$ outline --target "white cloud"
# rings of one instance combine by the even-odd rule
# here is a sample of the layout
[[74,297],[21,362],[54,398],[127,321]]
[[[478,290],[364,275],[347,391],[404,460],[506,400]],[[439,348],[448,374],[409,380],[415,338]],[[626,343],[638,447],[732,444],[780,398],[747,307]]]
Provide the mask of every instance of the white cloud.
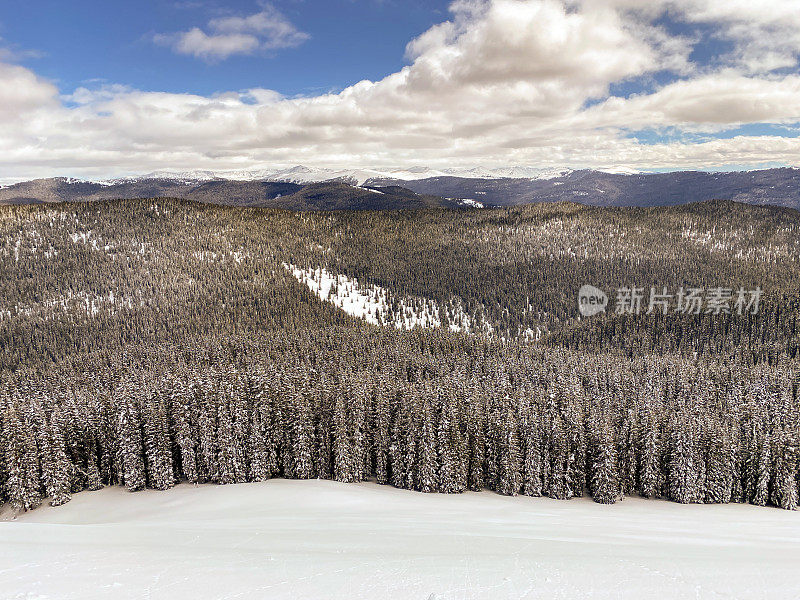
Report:
[[[710,141],[643,144],[628,135],[631,130],[671,130],[675,140],[694,139],[681,133],[711,134],[751,123],[800,123],[800,75],[774,72],[772,53],[791,47],[791,38],[758,39],[759,33],[780,26],[742,3],[737,10],[711,0],[665,0],[645,5],[631,0],[597,0],[565,4],[556,0],[459,1],[452,5],[452,19],[430,29],[407,45],[409,65],[379,81],[362,81],[340,92],[303,98],[286,98],[271,90],[257,89],[206,96],[136,91],[119,85],[77,90],[62,98],[55,87],[21,66],[0,65],[0,178],[54,175],[104,176],[171,168],[229,169],[302,163],[335,167],[402,166],[424,163],[434,166],[507,165],[594,167],[623,164],[639,168],[723,167],[727,165],[770,163],[798,164],[800,139],[776,136],[734,136]],[[238,44],[226,36],[253,36],[263,49],[268,40],[291,40],[291,29],[276,28],[268,15],[212,20],[206,38],[221,37],[206,57],[229,55]],[[658,22],[667,10],[673,19],[710,24],[715,34],[731,41],[731,50],[717,66],[691,63],[694,38],[671,34]],[[613,96],[614,85],[629,83],[636,88],[649,82],[637,95]],[[656,74],[669,72],[671,83],[655,86]],[[205,37],[192,52],[202,55]]]
[[796,0],[649,0],[645,2],[638,0],[579,0],[585,7],[601,5],[608,8],[623,9],[648,20],[664,14],[687,23],[710,25],[714,27],[716,37],[733,43],[733,49],[725,58],[730,66],[734,66],[751,74],[796,67],[800,56],[800,8]]
[[212,19],[208,24],[209,34],[197,27],[184,32],[169,34],[157,34],[153,39],[160,44],[170,46],[176,53],[194,56],[209,61],[223,60],[238,54],[248,55],[260,50],[271,50],[298,46],[309,38],[308,34],[300,31],[282,14],[270,4],[264,4],[260,12],[244,17],[228,17]]
[[27,115],[48,109],[58,109],[57,88],[52,84],[40,78],[28,69],[17,65],[5,64],[0,61],[0,107],[0,123],[17,121]]
[[699,129],[709,131],[718,130],[750,123],[792,123],[800,121],[800,75],[789,75],[779,78],[757,78],[741,75],[732,70],[672,83],[651,94],[640,94],[627,99],[612,98],[582,113],[588,123],[597,126],[603,123],[610,125],[625,124],[628,128],[663,127],[678,127],[689,131]]

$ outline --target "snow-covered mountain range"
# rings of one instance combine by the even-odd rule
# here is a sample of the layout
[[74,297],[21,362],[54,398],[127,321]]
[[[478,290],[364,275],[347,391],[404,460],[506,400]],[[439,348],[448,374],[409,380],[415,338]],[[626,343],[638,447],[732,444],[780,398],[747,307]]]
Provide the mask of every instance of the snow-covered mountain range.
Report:
[[[105,180],[100,183],[115,183],[123,181],[150,179],[165,179],[177,181],[208,181],[218,179],[241,181],[260,181],[264,180],[302,184],[334,180],[344,181],[360,186],[371,180],[385,180],[412,181],[440,177],[450,177],[484,179],[519,178],[526,179],[548,179],[565,176],[572,171],[568,169],[547,169],[520,166],[493,168],[478,167],[437,169],[424,166],[405,168],[385,168],[339,169],[297,165],[289,168],[267,168],[223,171],[197,170],[182,171],[174,170],[160,170],[138,177],[130,177],[112,180]],[[621,172],[617,170],[609,170],[605,172]]]
[[[717,172],[686,171],[662,173],[640,172],[622,167],[599,170],[542,169],[533,167],[477,168],[334,169],[296,166],[291,168],[217,171],[198,170],[188,171],[162,170],[145,175],[99,181],[88,181],[62,177],[22,182],[0,188],[0,204],[6,204],[136,198],[169,197],[232,205],[303,209],[394,208],[421,206],[511,206],[539,202],[573,202],[601,206],[654,206],[683,204],[708,200],[727,200],[800,209],[800,168],[782,168],[751,171]],[[392,196],[396,202],[376,202],[376,189]]]

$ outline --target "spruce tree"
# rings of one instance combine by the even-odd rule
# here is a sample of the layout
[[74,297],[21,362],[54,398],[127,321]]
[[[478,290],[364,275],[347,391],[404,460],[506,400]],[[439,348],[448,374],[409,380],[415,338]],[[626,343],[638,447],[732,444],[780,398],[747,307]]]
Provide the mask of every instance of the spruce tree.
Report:
[[620,479],[616,443],[610,425],[600,423],[600,428],[591,446],[591,459],[590,492],[594,501],[603,504],[612,504],[621,499],[623,495]]

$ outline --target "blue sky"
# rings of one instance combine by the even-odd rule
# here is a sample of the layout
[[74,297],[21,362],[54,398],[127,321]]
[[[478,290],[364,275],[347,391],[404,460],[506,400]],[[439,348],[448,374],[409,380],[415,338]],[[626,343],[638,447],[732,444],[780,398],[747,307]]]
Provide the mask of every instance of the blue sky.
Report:
[[0,10],[0,36],[13,48],[42,55],[23,61],[41,75],[56,82],[64,94],[82,86],[94,86],[100,79],[149,91],[188,92],[208,95],[214,92],[262,87],[276,90],[286,95],[313,94],[345,87],[363,79],[379,79],[402,68],[406,44],[431,26],[447,18],[447,2],[415,0],[285,0],[271,3],[302,31],[310,34],[308,40],[297,47],[237,56],[211,63],[173,52],[152,42],[153,35],[204,27],[211,18],[232,15],[247,15],[260,11],[260,5],[250,0],[222,1],[204,1],[138,0],[134,2],[87,0],[28,0]]
[[168,1],[30,0],[0,6],[0,181],[54,175],[89,177],[126,175],[161,169],[250,170],[299,164],[331,168],[485,167],[673,169],[734,169],[774,165],[800,166],[800,15],[795,0],[648,0],[172,0]]

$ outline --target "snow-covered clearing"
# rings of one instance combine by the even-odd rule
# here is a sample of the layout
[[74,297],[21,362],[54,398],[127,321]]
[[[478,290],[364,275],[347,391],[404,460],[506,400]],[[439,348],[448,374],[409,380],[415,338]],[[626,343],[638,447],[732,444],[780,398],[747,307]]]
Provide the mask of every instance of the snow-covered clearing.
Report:
[[800,597],[800,513],[741,505],[684,505],[630,498],[613,506],[600,506],[586,499],[563,501],[524,497],[504,497],[488,492],[457,495],[427,495],[373,484],[272,480],[264,483],[229,486],[180,486],[167,492],[144,491],[132,495],[119,488],[77,494],[70,503],[57,509],[42,508],[0,525],[0,598],[7,599],[237,599],[372,599],[381,600],[567,598],[699,598],[784,599]]
[[435,300],[419,297],[405,297],[395,301],[386,289],[376,285],[368,286],[359,284],[358,280],[342,274],[334,274],[323,268],[311,269],[304,269],[284,263],[284,267],[301,283],[306,285],[310,291],[322,300],[331,303],[350,315],[364,320],[375,325],[387,325],[402,329],[411,329],[415,327],[432,328],[442,327],[443,323],[452,331],[474,332],[479,329],[491,333],[491,326],[483,321],[479,322],[464,311],[460,300],[454,298],[442,309]]
[[484,208],[484,204],[476,200],[472,199],[463,199],[460,201],[462,205],[468,206],[474,208]]

